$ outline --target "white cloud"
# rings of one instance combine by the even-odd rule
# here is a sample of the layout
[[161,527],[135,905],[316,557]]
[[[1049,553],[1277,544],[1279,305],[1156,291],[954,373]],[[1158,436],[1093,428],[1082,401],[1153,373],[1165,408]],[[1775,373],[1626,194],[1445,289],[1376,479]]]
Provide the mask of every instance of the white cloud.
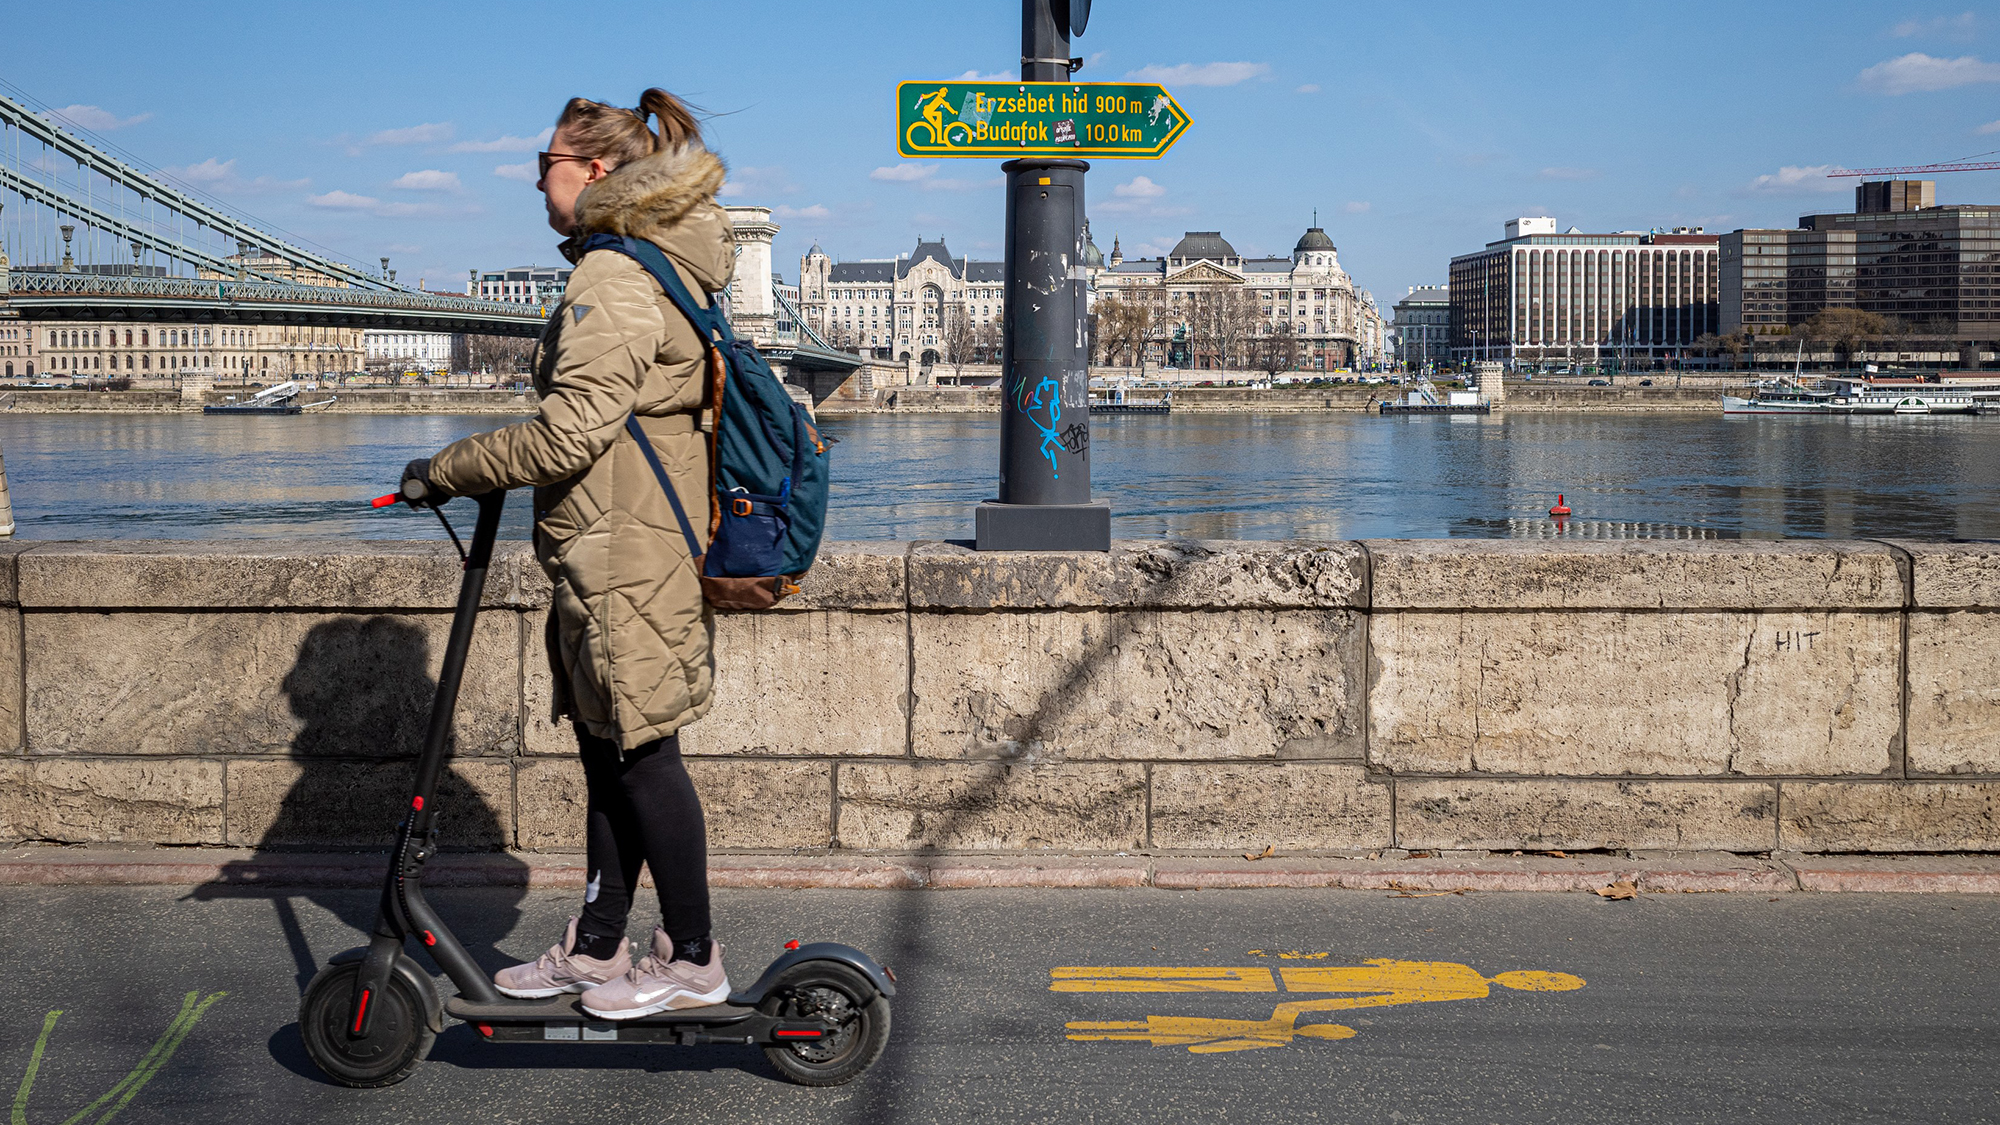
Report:
[[1110,215],[1127,215],[1151,218],[1165,218],[1192,213],[1192,207],[1167,205],[1163,201],[1169,190],[1145,176],[1137,176],[1126,183],[1115,185],[1112,190],[1113,199],[1092,205],[1092,212]]
[[531,152],[539,150],[552,139],[554,130],[550,127],[532,136],[519,136],[505,135],[491,140],[461,142],[451,145],[447,151],[481,153],[506,152]]
[[1847,190],[1847,185],[1827,177],[1833,169],[1832,165],[1812,166],[1784,166],[1776,173],[1756,176],[1746,189],[1751,192],[1766,194],[1790,194],[1820,192],[1838,192]]
[[832,211],[821,204],[815,204],[802,208],[797,208],[781,205],[773,209],[778,218],[790,220],[799,219],[824,220],[831,217]]
[[450,140],[455,128],[449,123],[433,123],[378,131],[367,138],[365,144],[395,146],[436,143]]
[[1321,92],[1321,86],[1315,83],[1307,83],[1296,87],[1294,92],[1298,94],[1315,94]]
[[116,130],[146,121],[153,115],[149,113],[142,113],[131,117],[121,118],[111,112],[94,105],[76,104],[51,111],[49,115],[80,128],[99,132]]
[[457,173],[432,169],[408,172],[393,181],[391,186],[399,189],[425,191],[442,191],[455,192],[463,189]]
[[877,167],[868,174],[871,180],[890,182],[914,182],[929,178],[937,172],[940,166],[935,163],[908,162],[895,165]]
[[765,166],[739,166],[729,169],[727,180],[717,194],[724,197],[740,197],[747,196],[765,198],[776,195],[794,195],[802,190],[798,184],[792,181],[786,169],[779,165]]
[[1975,132],[1979,134],[1991,134],[2000,133],[2000,119],[1978,127]]
[[975,68],[969,70],[949,80],[956,82],[1002,82],[1019,81],[1019,71],[1011,72],[1006,71],[991,73],[978,72]]
[[309,186],[311,182],[308,178],[285,181],[262,176],[247,181],[237,173],[235,159],[220,161],[212,157],[197,164],[161,170],[169,177],[204,191],[216,194],[251,194],[298,190]]
[[323,194],[307,197],[307,203],[313,206],[333,210],[367,210],[381,206],[381,200],[340,190],[335,190]]
[[1539,173],[1539,178],[1547,180],[1568,181],[1581,181],[1598,179],[1600,173],[1597,169],[1560,166],[1542,168]]
[[1113,191],[1114,196],[1125,198],[1146,199],[1157,198],[1165,195],[1167,189],[1144,176],[1139,176],[1126,183],[1114,186]]
[[1349,213],[1353,213],[1357,214],[1369,212],[1372,208],[1372,203],[1367,201],[1351,201],[1344,204],[1344,209]]
[[1916,19],[1906,20],[1895,25],[1890,34],[1894,37],[1933,36],[1944,36],[1960,39],[1972,37],[1978,22],[1973,12],[1968,11],[1956,16],[1940,16],[1922,20]]
[[525,162],[520,164],[500,165],[493,168],[493,174],[500,178],[528,183],[535,183],[539,178],[538,166],[536,162]]
[[1214,62],[1201,64],[1181,64],[1173,66],[1149,65],[1127,73],[1125,77],[1129,80],[1170,85],[1212,87],[1225,87],[1268,75],[1271,69],[1268,64],[1247,62]]
[[1863,88],[1890,95],[1943,90],[1968,85],[2000,81],[2000,63],[1989,63],[1971,55],[1952,59],[1934,57],[1920,52],[1915,52],[1868,67],[1860,72],[1859,81]]

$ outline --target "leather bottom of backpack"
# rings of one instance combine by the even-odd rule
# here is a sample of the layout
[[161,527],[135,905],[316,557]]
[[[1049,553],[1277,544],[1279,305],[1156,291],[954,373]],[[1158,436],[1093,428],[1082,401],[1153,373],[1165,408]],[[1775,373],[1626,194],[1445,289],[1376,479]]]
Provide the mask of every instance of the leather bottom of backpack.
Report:
[[798,592],[800,587],[790,578],[784,576],[766,577],[717,577],[704,575],[700,579],[705,599],[711,606],[720,609],[755,610],[771,608],[782,598]]

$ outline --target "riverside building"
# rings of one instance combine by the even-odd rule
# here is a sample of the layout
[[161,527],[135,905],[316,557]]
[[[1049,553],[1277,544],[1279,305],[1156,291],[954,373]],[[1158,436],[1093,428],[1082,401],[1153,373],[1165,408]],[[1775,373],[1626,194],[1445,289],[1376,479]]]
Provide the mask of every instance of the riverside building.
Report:
[[946,353],[944,334],[954,317],[962,316],[973,333],[996,344],[1003,307],[1003,262],[954,257],[942,239],[926,242],[920,236],[912,254],[891,259],[864,259],[836,262],[815,242],[801,260],[798,306],[803,322],[832,345],[882,359],[905,361],[914,357],[929,365]]
[[2000,341],[2000,205],[1936,205],[1933,180],[1868,181],[1857,186],[1855,212],[1802,216],[1794,229],[1742,229],[1720,236],[1721,331],[1778,337],[1827,307],[1852,307],[1884,316],[1925,334],[1967,341]]
[[1717,238],[1698,227],[1648,232],[1585,233],[1574,227],[1560,233],[1552,217],[1526,217],[1506,221],[1503,239],[1451,260],[1449,279],[1449,354],[1458,363],[1497,361],[1508,364],[1595,363],[1615,358],[1645,366],[1680,357],[1701,336],[1721,331]]
[[489,300],[528,305],[544,305],[553,306],[559,302],[572,271],[570,266],[546,267],[528,265],[490,271],[473,270],[467,287],[467,295]]
[[1450,311],[1448,286],[1418,286],[1410,288],[1408,294],[1393,306],[1394,321],[1392,328],[1397,344],[1397,357],[1410,370],[1424,370],[1449,360],[1448,343]]

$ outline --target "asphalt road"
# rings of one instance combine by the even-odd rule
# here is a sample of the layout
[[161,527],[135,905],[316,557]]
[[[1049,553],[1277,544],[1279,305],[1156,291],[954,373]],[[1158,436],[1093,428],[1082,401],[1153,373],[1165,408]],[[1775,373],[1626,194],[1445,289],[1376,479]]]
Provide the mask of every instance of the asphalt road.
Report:
[[[1590,896],[1511,894],[1397,898],[1381,892],[1233,891],[718,892],[717,912],[734,977],[751,978],[786,937],[843,940],[874,952],[900,975],[893,1044],[872,1072],[845,1088],[813,1091],[784,1083],[753,1048],[485,1044],[453,1024],[410,1080],[389,1090],[353,1091],[323,1081],[303,1054],[294,1020],[299,986],[327,956],[357,943],[373,901],[369,892],[189,894],[184,888],[0,888],[9,970],[0,991],[0,1094],[18,1088],[51,1010],[60,1010],[15,1121],[54,1125],[113,1090],[92,1121],[135,1086],[119,1087],[185,1008],[221,992],[115,1118],[122,1123],[231,1119],[288,1122],[775,1122],[1326,1121],[1347,1122],[2000,1121],[2000,900],[1973,896],[1687,895],[1612,902]],[[572,894],[479,890],[434,893],[478,957],[493,966],[535,955],[560,931]],[[1237,992],[1052,991],[1052,968],[1073,967],[1236,968]],[[1567,974],[1585,982],[1567,991],[1518,991],[1517,970]],[[1112,973],[1069,976],[1130,987]],[[1278,1004],[1321,1004],[1294,1018]],[[1138,1037],[1076,1042],[1073,1033]]]

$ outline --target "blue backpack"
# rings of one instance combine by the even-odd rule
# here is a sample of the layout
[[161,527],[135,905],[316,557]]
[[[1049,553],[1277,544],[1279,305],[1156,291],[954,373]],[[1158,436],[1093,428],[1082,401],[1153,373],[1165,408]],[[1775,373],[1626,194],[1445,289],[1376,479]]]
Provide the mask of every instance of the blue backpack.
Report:
[[828,450],[804,408],[793,400],[752,343],[736,338],[720,308],[698,306],[664,253],[650,241],[600,232],[585,243],[584,251],[603,249],[621,252],[640,262],[707,344],[715,422],[710,437],[710,549],[704,554],[681,501],[635,416],[625,422],[667,495],[698,569],[706,601],[720,609],[762,609],[799,590],[798,582],[814,562],[824,528],[829,476]]

